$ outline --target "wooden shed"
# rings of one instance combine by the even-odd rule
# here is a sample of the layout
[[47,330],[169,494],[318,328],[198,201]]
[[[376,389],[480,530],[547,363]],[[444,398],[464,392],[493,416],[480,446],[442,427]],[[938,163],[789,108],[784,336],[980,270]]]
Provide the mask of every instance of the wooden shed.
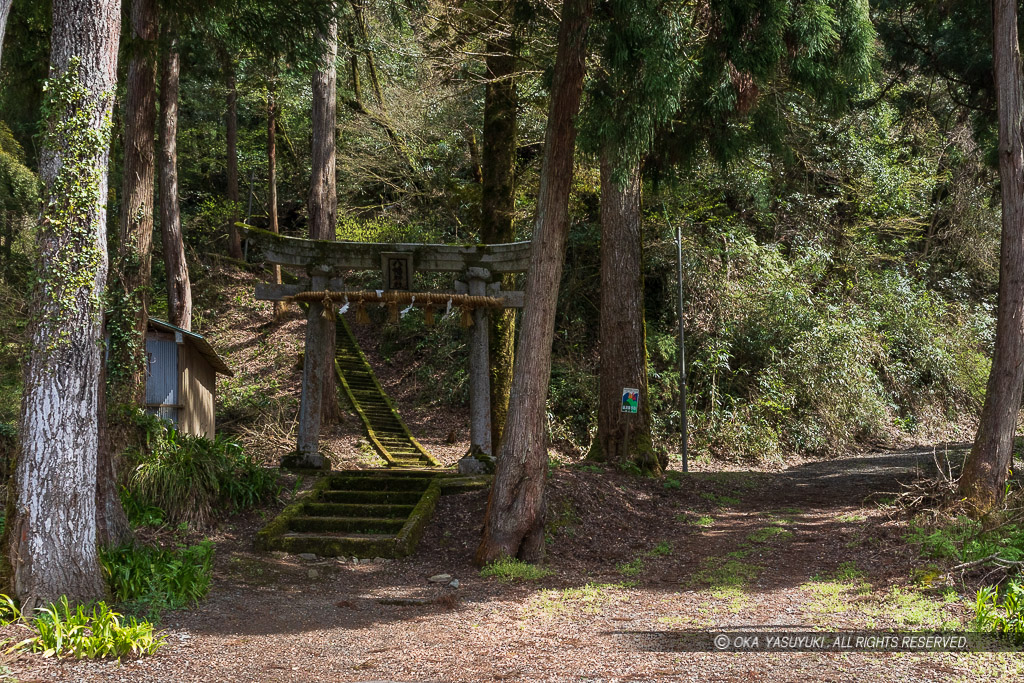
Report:
[[146,390],[146,411],[156,414],[173,423],[181,433],[214,438],[215,431],[216,374],[234,375],[205,338],[161,320],[150,318],[146,339],[147,365]]

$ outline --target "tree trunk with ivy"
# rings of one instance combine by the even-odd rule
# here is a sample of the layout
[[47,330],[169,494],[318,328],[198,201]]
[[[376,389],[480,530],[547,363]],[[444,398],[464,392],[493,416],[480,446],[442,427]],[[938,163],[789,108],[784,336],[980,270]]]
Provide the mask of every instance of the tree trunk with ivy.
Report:
[[[598,433],[591,457],[624,466],[630,463],[647,473],[660,474],[667,463],[659,461],[653,446],[648,396],[647,363],[643,292],[643,270],[640,167],[636,166],[625,171],[621,179],[617,179],[611,150],[604,150],[600,162],[601,202],[600,330],[599,335],[600,351]],[[639,389],[639,397],[636,414],[622,412],[622,391],[626,388]]]
[[178,193],[177,150],[178,104],[179,100],[180,58],[177,35],[169,24],[165,29],[165,42],[161,64],[160,105],[160,151],[159,176],[161,231],[166,274],[169,318],[171,323],[186,330],[191,330],[192,302],[190,279],[185,253]]
[[[483,140],[481,241],[485,243],[507,243],[514,241],[514,169],[516,149],[517,105],[515,74],[515,38],[504,34],[488,42],[486,63],[487,75],[484,109]],[[514,359],[516,313],[514,309],[500,309],[491,313],[490,320],[491,415],[492,453],[498,453],[507,415]],[[502,280],[502,289],[514,289],[515,276],[507,275]]]
[[121,403],[144,407],[146,374],[145,359],[145,337],[150,296],[152,239],[154,223],[156,88],[158,18],[156,0],[133,0],[130,15],[132,36],[126,88],[123,185],[116,267],[111,283],[112,295],[117,301],[111,311],[111,324],[120,334],[111,336],[111,359],[112,409]]
[[158,17],[156,0],[133,0],[130,13],[132,41],[126,88],[123,187],[120,227],[115,266],[110,277],[107,327],[109,346],[104,420],[100,428],[97,490],[96,494],[101,545],[116,545],[131,539],[132,533],[119,499],[118,463],[135,427],[133,412],[145,407],[146,364],[145,343],[151,283],[151,255],[154,220],[156,91]]
[[[311,186],[308,205],[311,239],[336,241],[336,228],[338,207],[336,182],[337,59],[338,45],[337,20],[331,22],[326,36],[319,36],[323,50],[322,61],[312,75],[312,113]],[[324,357],[321,367],[325,370],[322,382],[323,396],[321,404],[322,425],[329,425],[337,421],[339,414],[334,360],[336,340],[334,321],[321,319],[306,322],[327,326],[322,337],[327,341],[322,350]]]
[[973,513],[980,515],[989,512],[1002,502],[1012,457],[1013,444],[1024,385],[1024,123],[1024,104],[1022,71],[1017,19],[1017,4],[1012,0],[996,0],[993,4],[993,53],[999,127],[999,165],[1002,199],[1002,222],[999,294],[994,354],[984,404],[974,445],[965,463],[959,486],[960,493]]
[[505,556],[534,562],[542,557],[544,546],[545,485],[547,458],[546,402],[550,380],[551,356],[557,299],[569,229],[568,202],[572,179],[576,132],[575,119],[579,111],[584,75],[588,31],[593,7],[592,0],[564,0],[552,86],[529,270],[526,279],[525,304],[510,395],[508,417],[486,514],[482,539],[474,559],[479,566]]
[[21,416],[21,440],[15,474],[13,514],[7,522],[11,589],[27,615],[36,607],[65,595],[74,603],[104,598],[106,588],[96,553],[96,491],[103,298],[107,272],[106,204],[111,112],[115,93],[121,4],[115,0],[54,0],[50,67],[49,114],[40,171],[47,192],[39,234],[38,280],[32,295],[29,354],[25,371]]

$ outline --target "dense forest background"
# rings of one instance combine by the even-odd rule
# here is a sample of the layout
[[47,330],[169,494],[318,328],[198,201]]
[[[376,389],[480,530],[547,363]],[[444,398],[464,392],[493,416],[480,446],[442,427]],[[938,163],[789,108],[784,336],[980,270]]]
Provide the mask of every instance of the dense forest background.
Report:
[[[993,338],[1000,221],[991,68],[966,37],[988,31],[987,11],[954,20],[935,9],[880,2],[871,11],[877,34],[869,82],[859,87],[842,112],[778,80],[752,95],[772,106],[745,110],[743,87],[729,88],[706,120],[675,119],[644,160],[643,225],[646,337],[656,444],[668,453],[678,453],[679,387],[674,229],[682,225],[684,310],[693,453],[718,457],[776,459],[792,453],[829,454],[863,445],[942,438],[969,439],[984,395]],[[514,229],[517,239],[530,239],[558,19],[555,8],[543,2],[515,2],[496,23],[482,7],[428,2],[352,2],[342,8],[338,60],[338,239],[377,241],[480,242],[480,163],[489,35],[513,35],[518,51]],[[228,252],[227,226],[233,213],[252,225],[268,226],[268,95],[276,102],[277,205],[283,234],[307,235],[312,59],[281,37],[283,21],[303,25],[302,3],[286,11],[252,0],[236,15],[212,3],[180,19],[182,65],[178,169],[185,241],[195,287]],[[25,313],[32,282],[42,91],[48,68],[50,3],[14,3],[0,74],[0,424],[17,422]],[[550,434],[561,451],[577,457],[589,452],[596,434],[600,239],[598,158],[580,146],[571,202],[572,229],[559,302],[548,413]],[[425,327],[414,314],[384,333],[386,344],[414,346],[425,356],[424,378],[438,404],[463,405],[468,399],[464,335],[456,326]],[[237,78],[239,203],[228,202],[225,114],[229,95],[226,64]],[[115,135],[108,210],[120,214],[122,141]],[[163,263],[154,258],[153,316],[166,309]],[[602,102],[593,69],[581,121]],[[124,79],[120,79],[114,130],[123,131]],[[240,387],[227,387],[221,406],[237,406]],[[201,334],[210,323],[197,307],[192,327]],[[700,52],[679,55],[695,75]]]

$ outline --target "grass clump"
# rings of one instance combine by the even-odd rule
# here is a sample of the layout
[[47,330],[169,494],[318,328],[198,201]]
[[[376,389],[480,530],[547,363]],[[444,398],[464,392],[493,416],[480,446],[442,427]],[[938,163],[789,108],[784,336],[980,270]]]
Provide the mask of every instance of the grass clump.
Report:
[[516,558],[504,557],[487,564],[478,574],[484,578],[494,577],[506,582],[521,580],[527,581],[540,579],[553,574],[551,570],[535,565],[524,562]]
[[219,435],[213,440],[196,436],[182,435],[169,426],[159,436],[147,454],[141,456],[127,487],[127,493],[137,511],[157,508],[163,511],[167,521],[176,524],[186,523],[201,529],[210,523],[213,506],[223,506],[237,511],[254,505],[276,494],[278,489],[276,473],[263,468],[234,441]]
[[643,556],[640,556],[630,561],[618,564],[616,568],[619,573],[625,576],[634,576],[638,575],[643,571],[645,564]]
[[701,497],[718,506],[725,507],[732,507],[740,505],[741,499],[737,497],[724,495],[717,495],[711,492],[700,493]]
[[655,547],[648,551],[627,562],[620,563],[616,567],[617,571],[625,576],[637,576],[644,570],[646,559],[654,557],[670,555],[673,551],[672,545],[668,541],[663,541],[658,543]]
[[756,530],[747,536],[747,541],[758,543],[763,543],[772,539],[783,540],[788,540],[793,538],[793,533],[783,528],[777,524],[773,524]]
[[985,529],[980,521],[975,521],[963,515],[945,522],[932,525],[913,523],[906,540],[920,547],[922,555],[935,559],[948,559],[960,562],[970,562],[997,555],[1004,560],[1013,561],[1024,560],[1024,526],[1014,523],[1002,524],[990,530]]
[[672,544],[666,541],[661,541],[648,553],[651,556],[668,556],[673,552],[673,548]]
[[870,593],[870,585],[864,580],[865,574],[857,568],[853,562],[842,563],[836,571],[828,574],[814,576],[803,588],[813,594],[815,598],[810,605],[814,611],[831,614],[844,612],[851,608],[852,599],[865,596]]
[[[713,589],[740,589],[757,577],[763,569],[760,565],[744,562],[737,556],[727,557],[726,558],[714,557],[705,558],[702,562],[700,571],[694,574],[693,581],[700,584],[704,584]],[[740,555],[739,552],[732,555]]]
[[1024,643],[1024,583],[1017,580],[1008,584],[1002,594],[996,586],[987,586],[980,589],[976,595],[974,627],[979,631],[994,633],[1019,645]]
[[611,601],[615,594],[619,590],[635,587],[636,582],[604,583],[594,583],[590,582],[580,587],[558,590],[545,590],[540,593],[536,606],[542,611],[552,614],[567,611],[570,606],[576,606],[587,612],[593,613],[598,611],[599,607]]
[[169,609],[177,609],[198,603],[209,591],[212,574],[213,543],[208,540],[193,546],[179,546],[174,549],[165,549],[148,546],[127,546],[101,551],[101,564],[109,586],[115,599],[141,612],[152,614]]
[[[12,646],[7,652],[24,650],[40,653],[44,657],[96,658],[151,655],[165,643],[165,638],[155,634],[151,623],[130,617],[126,619],[102,601],[90,607],[78,605],[73,610],[65,596],[59,602],[38,609],[35,616],[23,620],[37,634]],[[24,619],[21,612],[9,596],[0,594],[0,626]]]
[[923,626],[938,629],[949,629],[961,627],[960,620],[947,618],[946,606],[959,602],[957,594],[951,590],[943,594],[941,598],[932,598],[911,588],[894,586],[874,613],[880,616],[888,616],[899,626]]

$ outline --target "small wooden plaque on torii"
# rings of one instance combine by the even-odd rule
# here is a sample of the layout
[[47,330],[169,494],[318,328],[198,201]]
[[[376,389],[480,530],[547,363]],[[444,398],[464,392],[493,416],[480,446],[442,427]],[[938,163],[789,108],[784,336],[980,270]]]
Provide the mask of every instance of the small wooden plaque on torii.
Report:
[[413,254],[408,252],[382,252],[381,256],[383,275],[384,291],[407,291],[412,289],[413,263]]

